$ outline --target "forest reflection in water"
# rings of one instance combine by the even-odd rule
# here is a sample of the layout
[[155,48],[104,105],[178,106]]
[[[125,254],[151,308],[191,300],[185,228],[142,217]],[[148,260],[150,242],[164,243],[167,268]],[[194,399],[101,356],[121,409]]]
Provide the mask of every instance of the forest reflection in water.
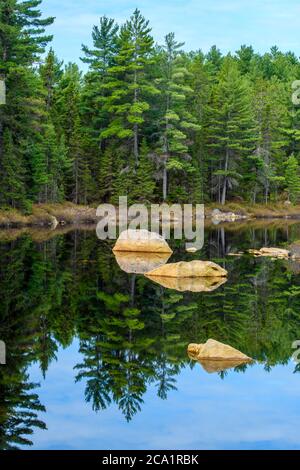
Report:
[[[33,442],[36,428],[46,429],[47,415],[39,397],[38,384],[31,383],[28,371],[33,364],[39,364],[44,378],[60,347],[68,348],[77,338],[81,361],[74,365],[74,382],[84,382],[85,392],[83,399],[97,412],[106,409],[115,403],[128,422],[143,408],[144,396],[149,386],[156,385],[158,399],[167,399],[169,392],[176,389],[177,378],[183,369],[196,367],[196,363],[187,356],[186,347],[191,342],[205,342],[209,337],[231,345],[263,364],[266,373],[279,364],[287,364],[293,354],[292,343],[300,337],[300,263],[288,260],[274,260],[249,256],[233,257],[228,255],[243,250],[265,246],[286,246],[293,241],[300,240],[300,224],[282,222],[265,224],[207,227],[204,250],[192,255],[185,252],[184,242],[171,241],[174,254],[169,261],[209,259],[218,263],[229,271],[228,281],[217,285],[154,282],[143,275],[149,265],[167,262],[156,257],[149,259],[134,259],[121,255],[116,259],[111,250],[113,243],[99,242],[93,229],[75,229],[56,234],[1,232],[0,237],[0,339],[7,344],[7,366],[0,366],[0,449],[23,447]],[[226,367],[212,370],[208,367],[207,372],[214,372],[226,378]],[[253,365],[242,365],[236,371],[245,372]],[[295,364],[295,373],[300,370]]]

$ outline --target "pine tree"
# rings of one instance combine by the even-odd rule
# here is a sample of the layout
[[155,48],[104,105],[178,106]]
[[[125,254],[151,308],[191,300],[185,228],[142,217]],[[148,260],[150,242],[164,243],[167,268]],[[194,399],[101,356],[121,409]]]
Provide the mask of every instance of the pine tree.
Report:
[[285,175],[285,179],[289,200],[293,203],[299,202],[300,196],[300,171],[299,164],[295,156],[291,155],[288,159],[286,163]]
[[111,77],[106,86],[110,93],[105,101],[104,108],[108,112],[111,117],[108,127],[101,134],[102,139],[115,138],[128,141],[132,141],[132,152],[134,156],[135,168],[137,168],[139,161],[140,131],[145,119],[145,114],[149,109],[148,97],[159,93],[154,85],[148,82],[146,74],[147,67],[152,63],[153,39],[150,34],[151,30],[148,23],[137,8],[130,19],[121,29],[118,42],[118,52],[114,59],[115,65],[110,67],[108,71]]
[[86,129],[94,143],[97,159],[99,156],[99,149],[101,145],[100,136],[101,132],[109,125],[109,113],[104,108],[105,99],[109,94],[109,90],[106,86],[110,79],[109,70],[114,64],[114,59],[118,50],[117,43],[119,27],[114,20],[105,16],[100,18],[100,26],[94,26],[92,33],[93,49],[85,45],[82,46],[82,50],[85,56],[80,59],[90,67],[84,79],[85,81],[82,93],[83,119]]
[[63,138],[58,139],[54,126],[50,123],[46,127],[43,144],[43,152],[45,161],[47,178],[46,183],[44,186],[44,202],[62,202],[65,196],[64,189],[64,174],[68,166],[68,162]]
[[151,153],[145,139],[144,139],[141,145],[140,154],[140,160],[139,165],[136,172],[134,176],[134,184],[131,192],[133,201],[136,202],[150,203],[152,202],[156,184],[154,177],[154,164],[151,158]]
[[253,175],[254,180],[251,184],[253,193],[253,201],[257,201],[257,196],[261,191],[261,187],[263,192],[263,199],[267,203],[273,190],[277,188],[277,183],[284,182],[277,178],[281,178],[284,171],[283,163],[286,158],[289,146],[289,138],[286,129],[289,125],[288,109],[285,103],[287,99],[287,94],[284,86],[275,77],[268,81],[264,79],[260,78],[255,80],[253,91],[254,100],[253,101],[258,138],[256,144],[253,161],[256,168]]
[[116,166],[115,157],[117,149],[113,146],[107,146],[105,150],[102,153],[100,163],[100,168],[98,176],[98,180],[99,192],[98,190],[100,200],[104,202],[109,202],[113,195],[114,184],[113,183],[115,176],[115,172]]
[[[29,173],[25,156],[26,150],[39,131],[37,124],[41,103],[39,95],[41,91],[32,67],[38,60],[40,56],[44,51],[45,47],[52,37],[45,35],[45,28],[53,23],[53,18],[42,19],[39,8],[42,0],[30,0],[22,3],[15,0],[2,0],[0,4],[0,77],[5,82],[7,95],[5,106],[0,106],[0,173],[4,176],[1,182],[0,199],[6,199],[4,188],[10,187],[11,183],[8,168],[8,155],[4,155],[5,146],[16,158],[18,154],[18,163],[14,164],[18,169],[15,178],[19,175],[20,181],[16,183],[16,188],[24,187],[25,182],[22,176]],[[26,190],[19,193],[23,198],[22,205],[26,204]],[[16,202],[20,206],[20,196]],[[6,145],[9,140],[10,144]],[[26,145],[22,144],[27,141]]]
[[228,191],[234,187],[239,185],[239,181],[243,178],[242,169],[247,167],[247,159],[253,154],[256,137],[254,125],[254,120],[251,110],[249,89],[247,83],[240,74],[236,63],[229,55],[224,62],[218,77],[218,82],[215,86],[210,111],[210,119],[208,133],[208,146],[213,152],[211,156],[212,170],[219,201],[224,205],[227,199]]
[[87,136],[88,131],[82,124],[83,119],[81,90],[82,92],[82,77],[78,67],[76,64],[69,63],[65,68],[64,72],[58,85],[56,106],[58,111],[58,133],[62,135],[65,141],[66,151],[66,171],[64,176],[66,197],[74,203],[85,202],[89,199],[91,193],[95,193],[95,185],[92,181],[92,174],[96,174],[97,168],[95,161],[93,167],[89,157],[89,140]]
[[161,79],[159,79],[159,84],[161,92],[160,100],[162,107],[162,116],[161,127],[162,129],[159,146],[157,153],[162,166],[163,192],[163,200],[166,200],[168,195],[168,172],[172,172],[192,174],[195,171],[190,162],[189,147],[188,143],[192,132],[201,130],[194,117],[187,108],[187,99],[193,92],[192,88],[186,84],[186,80],[189,73],[184,63],[183,58],[180,52],[183,44],[176,42],[174,33],[170,33],[165,38],[165,44],[161,56]]
[[16,107],[13,107],[13,103],[16,104],[16,92],[23,83],[23,78],[22,67],[28,67],[38,60],[40,54],[44,52],[44,48],[53,36],[44,36],[45,27],[53,23],[54,18],[41,19],[41,12],[36,8],[41,4],[42,0],[31,0],[24,2],[17,2],[17,0],[2,0],[0,6],[0,75],[2,80],[6,81],[7,97],[7,102],[10,106],[4,110],[0,107],[0,159],[3,151],[2,139],[3,133],[9,117],[7,111],[12,112],[17,111]]
[[4,132],[3,141],[3,153],[0,172],[1,189],[0,194],[0,205],[9,206],[20,208],[24,208],[25,198],[25,176],[23,170],[24,166],[22,160],[22,153],[17,151],[17,148],[14,144],[12,134],[7,128]]

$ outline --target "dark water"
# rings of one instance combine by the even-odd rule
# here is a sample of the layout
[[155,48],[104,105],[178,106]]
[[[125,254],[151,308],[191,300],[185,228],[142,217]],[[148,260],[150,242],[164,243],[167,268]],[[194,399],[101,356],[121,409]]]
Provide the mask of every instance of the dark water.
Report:
[[[232,257],[229,253],[262,246],[288,246],[292,241],[300,239],[300,224],[275,223],[207,228],[204,249],[193,255],[185,254],[184,243],[172,242],[174,253],[170,261],[185,259],[211,259],[229,270],[228,282],[219,287],[205,286],[208,292],[201,292],[200,286],[178,286],[178,290],[160,286],[141,275],[123,272],[111,251],[112,244],[98,241],[94,230],[75,230],[62,234],[26,233],[4,232],[0,234],[0,339],[7,345],[7,365],[0,365],[0,448],[45,449],[202,449],[245,449],[300,448],[300,368],[292,359],[292,343],[300,338],[300,262],[249,257]],[[205,342],[209,337],[232,345],[255,359],[256,364],[210,374],[199,364],[187,358],[186,349],[189,342]],[[121,266],[129,271],[139,268],[129,259],[120,259]],[[180,291],[185,287],[199,292]]]

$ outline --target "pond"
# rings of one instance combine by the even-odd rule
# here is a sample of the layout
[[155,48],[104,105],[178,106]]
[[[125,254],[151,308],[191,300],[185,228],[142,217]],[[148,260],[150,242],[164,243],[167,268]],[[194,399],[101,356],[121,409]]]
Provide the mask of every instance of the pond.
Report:
[[[183,241],[170,241],[174,252],[169,261],[200,259],[211,259],[229,271],[228,281],[218,286],[161,285],[136,272],[139,268],[132,259],[116,259],[112,252],[113,242],[98,241],[93,227],[82,227],[52,232],[0,231],[0,339],[6,343],[6,365],[0,365],[0,448],[41,449],[300,449],[300,367],[292,357],[294,341],[300,340],[300,261],[252,257],[248,254],[233,256],[242,250],[267,246],[287,247],[292,242],[300,239],[300,224],[292,221],[259,222],[206,227],[204,248],[196,254],[186,254]],[[191,342],[203,343],[210,338],[229,344],[255,359],[255,363],[222,371],[207,370],[187,356],[187,345]]]

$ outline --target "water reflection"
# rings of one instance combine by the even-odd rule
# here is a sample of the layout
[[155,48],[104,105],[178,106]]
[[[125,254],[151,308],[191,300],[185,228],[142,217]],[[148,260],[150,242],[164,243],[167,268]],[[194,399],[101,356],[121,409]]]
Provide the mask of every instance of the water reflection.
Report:
[[114,254],[117,262],[122,271],[131,274],[144,274],[166,264],[171,256],[171,254],[165,253],[144,253],[122,252],[115,252]]
[[198,278],[175,278],[159,276],[152,276],[147,275],[148,279],[149,279],[165,288],[175,290],[181,292],[192,292],[196,293],[203,292],[213,292],[228,281],[226,277],[212,278],[214,277]]
[[[165,400],[171,390],[176,389],[176,381],[183,368],[195,366],[185,353],[189,342],[204,342],[210,338],[229,344],[264,364],[265,372],[278,364],[287,364],[292,354],[291,344],[300,337],[300,281],[297,269],[285,260],[255,259],[249,256],[229,257],[228,253],[266,245],[279,246],[300,238],[299,224],[277,229],[273,227],[269,229],[252,227],[226,230],[222,227],[207,229],[205,249],[191,256],[185,252],[184,244],[173,240],[174,260],[207,259],[217,262],[229,271],[228,282],[220,286],[194,285],[161,285],[139,275],[150,261],[138,260],[138,266],[128,259],[116,260],[111,251],[111,244],[97,241],[93,231],[76,230],[62,234],[47,240],[24,233],[21,237],[6,238],[0,245],[0,339],[7,344],[7,366],[0,366],[0,449],[15,448],[32,443],[36,428],[46,428],[47,414],[42,421],[39,417],[44,408],[40,402],[36,385],[30,382],[27,369],[34,363],[38,363],[43,375],[47,376],[48,367],[56,358],[58,347],[70,347],[75,337],[79,338],[81,361],[74,365],[74,379],[85,384],[85,399],[96,412],[105,409],[115,403],[128,422],[142,409],[144,397],[148,387],[155,385],[158,397]],[[205,363],[206,370],[225,376],[224,367],[213,370]],[[237,368],[243,372],[252,366],[248,365]]]

